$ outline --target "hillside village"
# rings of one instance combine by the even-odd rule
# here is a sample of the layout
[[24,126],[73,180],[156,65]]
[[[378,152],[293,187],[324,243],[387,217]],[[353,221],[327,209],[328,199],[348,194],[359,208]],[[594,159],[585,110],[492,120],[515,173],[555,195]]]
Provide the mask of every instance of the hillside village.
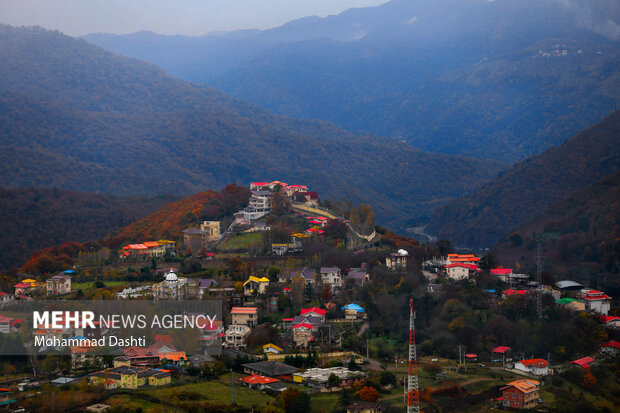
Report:
[[516,268],[504,268],[490,256],[454,252],[445,240],[426,246],[375,225],[373,212],[363,204],[358,209],[323,200],[307,186],[274,181],[250,183],[247,205],[232,215],[195,220],[167,239],[134,239],[116,249],[96,244],[76,254],[74,265],[53,273],[20,273],[4,277],[0,297],[0,332],[3,337],[18,336],[25,327],[24,321],[11,315],[11,304],[19,301],[84,299],[101,300],[213,300],[221,304],[222,319],[200,328],[196,335],[179,337],[166,331],[153,331],[148,343],[117,348],[113,356],[99,354],[81,341],[113,334],[113,329],[98,325],[94,328],[40,329],[32,333],[47,338],[78,340],[66,356],[54,355],[54,348],[42,348],[27,361],[5,362],[1,405],[45,411],[45,400],[52,399],[68,409],[114,410],[131,397],[138,397],[134,411],[202,409],[209,411],[344,411],[348,413],[402,411],[409,339],[408,298],[415,297],[418,370],[421,381],[419,398],[423,411],[447,411],[459,402],[481,411],[504,408],[559,412],[566,401],[607,411],[614,408],[601,396],[619,395],[620,315],[616,296],[569,280],[555,280],[552,275],[523,274]]

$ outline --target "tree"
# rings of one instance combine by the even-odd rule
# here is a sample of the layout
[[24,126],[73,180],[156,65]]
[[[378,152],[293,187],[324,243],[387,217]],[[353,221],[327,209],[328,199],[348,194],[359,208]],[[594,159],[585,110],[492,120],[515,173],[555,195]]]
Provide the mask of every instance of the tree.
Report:
[[585,372],[583,380],[581,384],[582,387],[586,389],[591,391],[592,390],[596,387],[597,383],[597,381],[594,375],[589,370]]
[[281,273],[281,271],[279,267],[275,265],[271,265],[267,270],[267,272],[268,276],[271,281],[277,281],[279,273],[280,275]]
[[389,371],[385,371],[381,373],[380,378],[380,383],[382,386],[395,385],[397,380],[395,374]]
[[326,303],[330,302],[332,298],[332,294],[330,285],[328,284],[323,284],[321,288],[321,298],[324,303]]
[[264,323],[252,329],[248,336],[246,341],[249,348],[254,348],[268,343],[279,344],[279,337],[278,331],[275,327],[268,323]]
[[485,271],[489,271],[493,268],[496,268],[499,264],[497,259],[493,253],[490,252],[484,256],[480,259],[480,263],[479,265],[481,270]]
[[278,297],[277,301],[278,309],[279,312],[283,312],[288,308],[291,306],[291,301],[288,295],[286,294],[280,294]]
[[281,405],[284,409],[286,413],[294,413],[307,412],[311,410],[311,402],[310,398],[307,394],[296,389],[289,388],[285,390],[282,394],[278,396],[279,401]]
[[365,401],[372,402],[376,401],[380,396],[380,393],[374,388],[369,386],[365,386],[360,389],[358,396],[361,400]]
[[351,390],[344,388],[341,392],[339,398],[339,405],[343,407],[345,407],[351,404],[354,400],[354,396]]
[[333,373],[331,373],[328,378],[328,385],[330,388],[339,387],[340,383],[340,379]]

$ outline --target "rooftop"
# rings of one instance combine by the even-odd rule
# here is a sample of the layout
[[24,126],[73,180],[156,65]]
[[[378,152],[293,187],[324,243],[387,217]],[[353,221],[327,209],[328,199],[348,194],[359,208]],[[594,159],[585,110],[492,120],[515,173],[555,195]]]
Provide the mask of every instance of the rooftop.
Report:
[[231,314],[256,314],[257,312],[257,308],[255,307],[232,307],[231,312]]
[[519,362],[525,366],[532,367],[534,367],[543,368],[548,366],[548,361],[544,359],[540,358],[539,358],[534,359],[522,360]]
[[326,310],[315,307],[311,307],[313,308],[301,309],[301,310],[300,314],[303,315],[310,313],[315,313],[321,316],[325,316]]
[[521,379],[523,380],[518,380],[508,383],[502,390],[510,387],[514,387],[523,392],[524,393],[529,393],[537,390],[540,383],[539,381],[527,379]]
[[591,357],[587,357],[581,358],[570,362],[570,364],[574,364],[579,366],[583,368],[588,368],[592,367],[590,365],[596,360]]
[[260,361],[258,362],[248,363],[241,365],[245,368],[262,373],[264,375],[272,377],[275,376],[287,375],[291,374],[297,370],[297,368],[280,362],[274,361]]

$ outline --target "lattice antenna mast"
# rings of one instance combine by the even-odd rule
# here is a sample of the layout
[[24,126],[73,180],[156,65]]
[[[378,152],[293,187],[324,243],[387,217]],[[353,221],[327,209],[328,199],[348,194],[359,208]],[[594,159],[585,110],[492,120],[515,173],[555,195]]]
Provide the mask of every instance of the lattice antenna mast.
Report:
[[410,318],[409,341],[408,377],[407,384],[407,413],[420,413],[419,396],[419,391],[417,357],[415,339],[415,327],[414,322],[415,316],[413,302],[413,297],[410,301]]
[[541,272],[542,267],[541,246],[540,239],[537,244],[537,280],[538,284],[537,293],[537,311],[539,319],[542,319],[542,275],[541,277],[542,271]]

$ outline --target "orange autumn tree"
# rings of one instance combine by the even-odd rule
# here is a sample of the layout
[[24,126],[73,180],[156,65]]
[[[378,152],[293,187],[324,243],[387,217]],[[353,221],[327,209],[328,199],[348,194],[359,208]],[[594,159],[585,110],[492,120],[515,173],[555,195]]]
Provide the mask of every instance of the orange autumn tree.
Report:
[[380,396],[380,393],[375,388],[367,386],[364,386],[359,390],[358,395],[359,398],[364,401],[373,402],[377,400]]

